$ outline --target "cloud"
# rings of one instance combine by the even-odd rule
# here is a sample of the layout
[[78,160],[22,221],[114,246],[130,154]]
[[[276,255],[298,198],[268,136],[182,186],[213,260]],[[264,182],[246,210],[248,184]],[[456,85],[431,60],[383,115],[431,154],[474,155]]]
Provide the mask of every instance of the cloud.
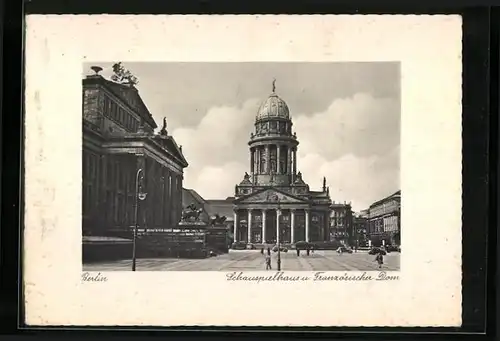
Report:
[[351,97],[334,100],[325,111],[309,115],[300,113],[294,120],[294,126],[301,144],[298,151],[302,156],[312,153],[317,153],[330,160],[338,158],[349,153],[362,157],[368,157],[372,155],[382,155],[399,143],[400,135],[400,106],[399,101],[393,98],[379,98],[363,93],[358,93]]
[[327,177],[327,184],[330,189],[330,195],[333,201],[347,202],[351,202],[354,210],[357,211],[367,208],[371,203],[391,194],[399,189],[399,147],[396,147],[386,154],[382,156],[372,156],[364,158],[357,157],[352,154],[348,154],[332,161],[327,160],[323,156],[316,154],[309,154],[302,157],[298,157],[297,161],[303,174],[304,179],[310,186],[312,190],[321,188],[323,176]]
[[[325,112],[293,114],[294,128],[300,141],[297,166],[313,191],[321,188],[323,175],[327,177],[332,200],[352,202],[354,209],[359,210],[399,189],[399,134],[400,130],[399,101],[392,98],[379,98],[366,94],[356,94],[351,97],[333,100]],[[197,126],[190,128],[178,128],[171,133],[181,146],[190,165],[185,171],[184,187],[196,189],[204,198],[224,198],[234,195],[234,186],[242,180],[244,172],[249,170],[249,162],[248,141],[260,100],[250,99],[238,107],[222,106],[210,108]]]

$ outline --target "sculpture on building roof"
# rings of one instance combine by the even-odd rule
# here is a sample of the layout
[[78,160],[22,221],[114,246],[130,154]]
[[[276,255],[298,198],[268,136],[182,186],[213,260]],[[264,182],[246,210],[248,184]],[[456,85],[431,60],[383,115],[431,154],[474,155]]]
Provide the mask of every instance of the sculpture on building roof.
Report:
[[203,208],[197,208],[195,204],[192,203],[184,208],[182,211],[181,222],[197,222],[201,221],[200,218],[201,213],[203,212]]
[[276,82],[276,79],[273,79],[272,86],[272,92],[274,93],[276,88],[276,84],[275,86]]
[[323,192],[327,191],[326,190],[326,177],[324,177],[323,180]]
[[112,67],[114,73],[111,77],[112,80],[118,83],[123,84],[127,84],[133,86],[138,84],[139,83],[137,77],[136,77],[128,70],[124,67],[123,66],[121,62],[117,62],[119,63],[115,63]]
[[225,216],[221,216],[217,213],[212,217],[210,219],[210,225],[213,226],[217,225],[221,225],[226,221],[227,217]]
[[160,135],[167,136],[168,134],[166,129],[167,127],[166,117],[164,117],[163,120],[163,125],[160,131]]

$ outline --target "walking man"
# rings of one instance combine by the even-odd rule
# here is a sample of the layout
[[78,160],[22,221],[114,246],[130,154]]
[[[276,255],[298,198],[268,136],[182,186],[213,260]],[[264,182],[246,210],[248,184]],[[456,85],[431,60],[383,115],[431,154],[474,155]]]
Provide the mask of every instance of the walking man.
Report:
[[379,269],[382,267],[383,263],[383,257],[382,253],[378,253],[375,260],[377,261]]
[[270,254],[267,254],[265,258],[266,268],[266,270],[272,270],[271,262],[271,258]]

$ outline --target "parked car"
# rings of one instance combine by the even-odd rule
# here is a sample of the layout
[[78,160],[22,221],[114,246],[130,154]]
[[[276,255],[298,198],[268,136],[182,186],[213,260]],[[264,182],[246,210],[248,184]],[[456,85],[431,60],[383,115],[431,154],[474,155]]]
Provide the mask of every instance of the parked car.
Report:
[[311,247],[311,244],[305,241],[299,241],[294,244],[294,245],[296,249],[302,250],[306,250],[306,249]]
[[385,250],[388,252],[399,252],[400,247],[393,245],[386,245]]
[[[282,246],[280,248],[281,253],[282,252],[288,252],[288,249],[286,247]],[[276,244],[272,249],[273,252],[277,252],[278,251],[278,247]]]
[[257,247],[253,244],[250,243],[246,245],[246,249],[255,250],[256,248]]
[[236,250],[245,250],[247,248],[247,244],[244,242],[235,242],[231,245],[231,249]]
[[338,248],[337,251],[337,252],[341,253],[339,252],[346,253],[353,253],[353,250],[350,248],[344,247],[346,246],[342,246]]
[[342,245],[339,241],[333,240],[335,241],[331,241],[317,242],[313,244],[310,245],[313,246],[315,250],[336,250]]
[[369,252],[370,255],[374,255],[379,254],[385,255],[388,253],[385,250],[379,247],[373,247]]

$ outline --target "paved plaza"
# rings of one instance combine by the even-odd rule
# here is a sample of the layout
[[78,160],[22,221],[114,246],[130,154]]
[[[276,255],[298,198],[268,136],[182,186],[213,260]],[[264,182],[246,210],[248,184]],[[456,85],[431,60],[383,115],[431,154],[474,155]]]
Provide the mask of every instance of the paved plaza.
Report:
[[[215,257],[203,259],[178,259],[174,258],[160,259],[137,259],[137,271],[260,271],[265,270],[265,257],[257,250],[230,250],[229,253]],[[308,256],[302,251],[300,257],[293,251],[281,254],[282,271],[374,271],[379,270],[374,255],[369,255],[366,251],[339,255],[335,251],[325,250],[318,250]],[[87,264],[83,265],[83,271],[130,271],[132,262],[127,260]],[[400,253],[389,253],[384,259],[383,271],[398,271],[400,267]],[[276,271],[277,253],[272,252],[272,268]]]

